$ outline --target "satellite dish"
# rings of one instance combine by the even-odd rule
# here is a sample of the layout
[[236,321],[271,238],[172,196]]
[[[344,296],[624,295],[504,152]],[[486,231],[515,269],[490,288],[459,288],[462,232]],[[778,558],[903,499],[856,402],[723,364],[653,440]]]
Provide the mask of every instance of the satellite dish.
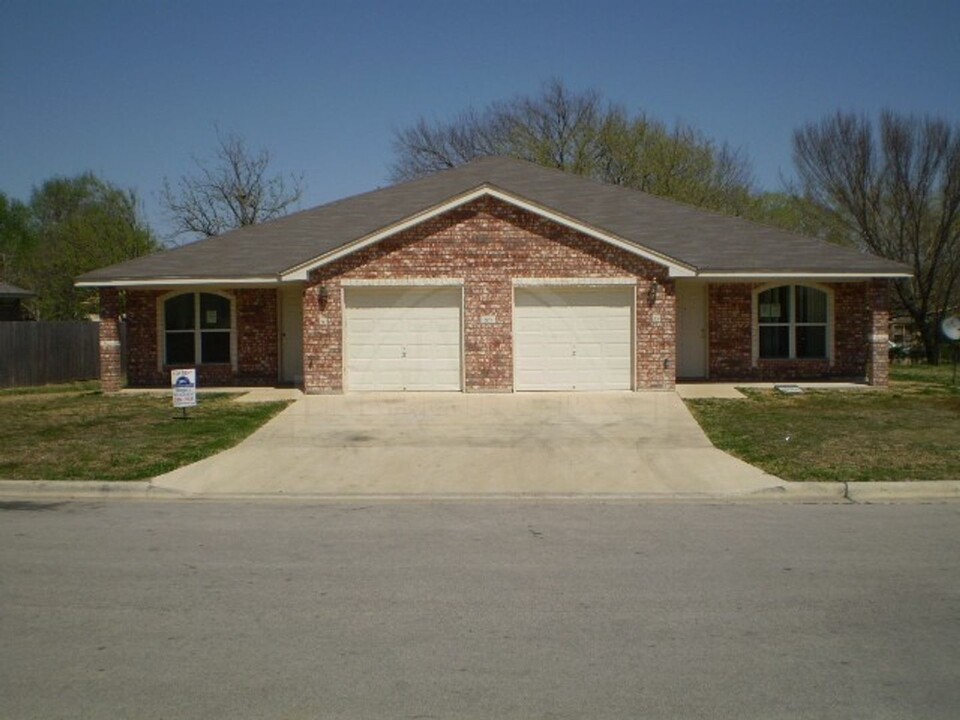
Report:
[[941,329],[944,336],[948,339],[952,341],[960,340],[960,317],[956,316],[951,316],[944,319],[941,324]]

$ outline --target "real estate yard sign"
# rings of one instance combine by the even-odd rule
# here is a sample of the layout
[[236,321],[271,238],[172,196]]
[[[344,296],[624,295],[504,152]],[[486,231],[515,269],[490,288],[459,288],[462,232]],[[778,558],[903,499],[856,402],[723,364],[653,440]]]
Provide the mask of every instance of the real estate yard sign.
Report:
[[178,408],[184,408],[196,406],[196,369],[171,370],[171,382],[173,398],[173,407]]

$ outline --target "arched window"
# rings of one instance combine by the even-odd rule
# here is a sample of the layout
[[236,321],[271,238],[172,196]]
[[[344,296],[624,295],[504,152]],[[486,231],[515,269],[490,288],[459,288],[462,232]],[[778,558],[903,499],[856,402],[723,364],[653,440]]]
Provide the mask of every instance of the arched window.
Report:
[[757,296],[758,357],[762,359],[825,359],[829,357],[829,297],[827,292],[816,288],[802,285],[785,285],[762,290]]
[[169,365],[226,364],[232,362],[232,300],[224,295],[205,292],[190,292],[172,296],[163,301],[164,355],[164,364]]

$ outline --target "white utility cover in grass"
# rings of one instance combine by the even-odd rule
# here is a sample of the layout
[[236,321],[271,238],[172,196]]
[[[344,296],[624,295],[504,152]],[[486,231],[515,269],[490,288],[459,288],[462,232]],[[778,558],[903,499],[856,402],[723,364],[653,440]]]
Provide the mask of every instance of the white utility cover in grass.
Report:
[[461,389],[461,288],[347,288],[345,292],[345,320],[346,386],[348,391],[457,391]]
[[546,286],[537,288],[518,288],[515,292],[514,326],[515,390],[627,390],[632,388],[632,303],[634,287],[564,288]]

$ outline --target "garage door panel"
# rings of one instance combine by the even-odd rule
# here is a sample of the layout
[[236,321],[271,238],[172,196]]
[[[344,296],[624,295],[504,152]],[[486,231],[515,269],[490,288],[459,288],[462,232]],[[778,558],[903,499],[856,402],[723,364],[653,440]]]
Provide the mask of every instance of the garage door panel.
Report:
[[461,390],[461,325],[460,314],[461,294],[459,288],[349,288],[346,293],[345,322],[346,384],[349,390],[368,391],[433,390]]
[[424,366],[450,368],[450,360],[458,360],[460,352],[459,346],[453,345],[432,345],[426,346],[410,345],[405,348],[406,359],[413,361],[420,361]]
[[582,324],[592,328],[595,333],[604,333],[606,338],[611,340],[618,341],[622,339],[623,327],[622,328],[623,317],[597,316],[590,318],[589,322]]
[[577,357],[583,360],[594,360],[599,361],[605,357],[605,345],[601,342],[586,343],[582,342],[576,345],[576,353]]
[[632,388],[632,306],[633,288],[518,288],[515,295],[515,389],[520,390],[614,390]]

